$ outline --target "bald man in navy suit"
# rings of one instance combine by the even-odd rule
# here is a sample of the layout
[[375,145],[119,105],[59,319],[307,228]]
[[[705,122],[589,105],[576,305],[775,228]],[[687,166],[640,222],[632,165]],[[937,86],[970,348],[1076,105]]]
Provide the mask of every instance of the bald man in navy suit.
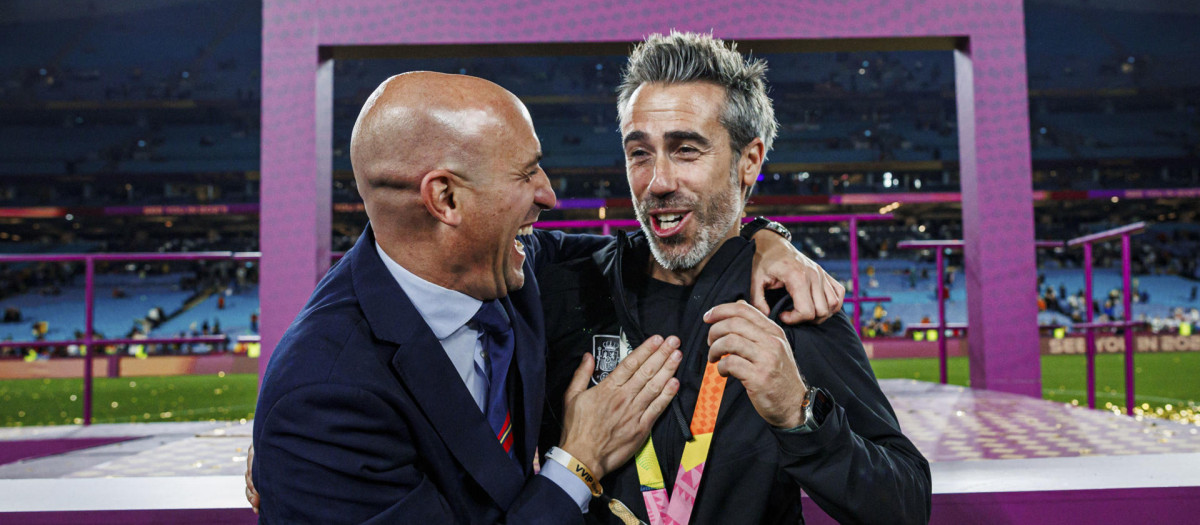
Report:
[[[578,523],[593,493],[586,482],[564,466],[549,462],[534,476],[535,448],[543,403],[546,355],[537,285],[524,277],[537,265],[596,245],[585,237],[569,243],[561,233],[531,232],[540,211],[554,207],[555,196],[539,163],[541,151],[526,108],[516,97],[488,80],[423,72],[394,76],[378,88],[363,109],[353,133],[350,155],[371,223],[357,243],[323,279],[274,352],[264,379],[254,426],[254,484],[262,494],[261,522],[496,523]],[[640,361],[602,389],[585,390],[592,368],[583,366],[568,401],[572,415],[559,447],[597,478],[631,456],[678,387],[672,376],[678,361],[677,338],[659,339],[638,349]],[[512,352],[499,380],[493,372],[484,330],[475,312],[497,313]],[[487,421],[489,401],[504,399],[499,428]]]

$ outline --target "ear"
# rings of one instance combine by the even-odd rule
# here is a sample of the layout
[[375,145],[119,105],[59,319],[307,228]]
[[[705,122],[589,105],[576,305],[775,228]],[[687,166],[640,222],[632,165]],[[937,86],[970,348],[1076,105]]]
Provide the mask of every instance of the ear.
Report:
[[748,145],[744,147],[740,154],[741,156],[738,165],[738,173],[743,186],[750,189],[756,183],[765,159],[765,145],[761,138],[756,137]]
[[456,192],[459,188],[458,179],[453,173],[444,169],[436,169],[425,174],[420,180],[420,195],[422,203],[430,215],[440,222],[453,226],[459,225],[462,220],[460,204],[456,198]]

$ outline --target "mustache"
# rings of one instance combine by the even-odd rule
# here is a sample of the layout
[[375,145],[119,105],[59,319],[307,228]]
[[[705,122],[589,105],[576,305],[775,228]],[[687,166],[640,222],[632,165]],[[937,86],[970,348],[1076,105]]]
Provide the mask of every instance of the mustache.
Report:
[[669,208],[676,208],[693,209],[697,208],[698,203],[698,199],[678,194],[673,194],[667,197],[662,198],[652,195],[648,195],[637,203],[638,208],[644,213],[652,209]]

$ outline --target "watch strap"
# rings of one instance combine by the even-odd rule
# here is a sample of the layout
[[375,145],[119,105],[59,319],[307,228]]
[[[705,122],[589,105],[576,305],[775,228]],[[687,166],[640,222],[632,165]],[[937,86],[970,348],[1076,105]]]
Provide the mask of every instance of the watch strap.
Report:
[[790,242],[792,238],[791,232],[781,223],[771,220],[765,217],[760,216],[742,226],[741,232],[741,236],[749,241],[759,231],[763,229],[767,229],[776,233],[783,237]]

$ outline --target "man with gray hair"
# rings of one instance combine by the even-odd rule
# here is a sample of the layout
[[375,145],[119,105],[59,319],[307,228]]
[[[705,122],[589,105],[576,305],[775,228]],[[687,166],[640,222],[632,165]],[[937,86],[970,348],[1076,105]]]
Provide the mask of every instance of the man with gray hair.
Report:
[[802,523],[801,490],[837,521],[860,523],[924,523],[929,517],[931,486],[928,462],[900,429],[895,414],[881,390],[854,329],[841,311],[824,324],[786,325],[779,316],[791,303],[784,293],[762,297],[751,284],[755,230],[772,225],[762,218],[741,229],[744,206],[774,140],[777,126],[765,82],[766,62],[744,59],[733,47],[706,34],[651,35],[632,52],[617,101],[628,178],[641,231],[628,236],[621,234],[596,255],[551,265],[539,274],[548,342],[547,407],[541,439],[544,448],[558,439],[563,408],[558,402],[580,362],[594,362],[593,385],[603,379],[613,364],[653,334],[677,334],[682,341],[678,393],[634,461],[610,471],[602,481],[607,501],[593,501],[587,520],[593,523]]

